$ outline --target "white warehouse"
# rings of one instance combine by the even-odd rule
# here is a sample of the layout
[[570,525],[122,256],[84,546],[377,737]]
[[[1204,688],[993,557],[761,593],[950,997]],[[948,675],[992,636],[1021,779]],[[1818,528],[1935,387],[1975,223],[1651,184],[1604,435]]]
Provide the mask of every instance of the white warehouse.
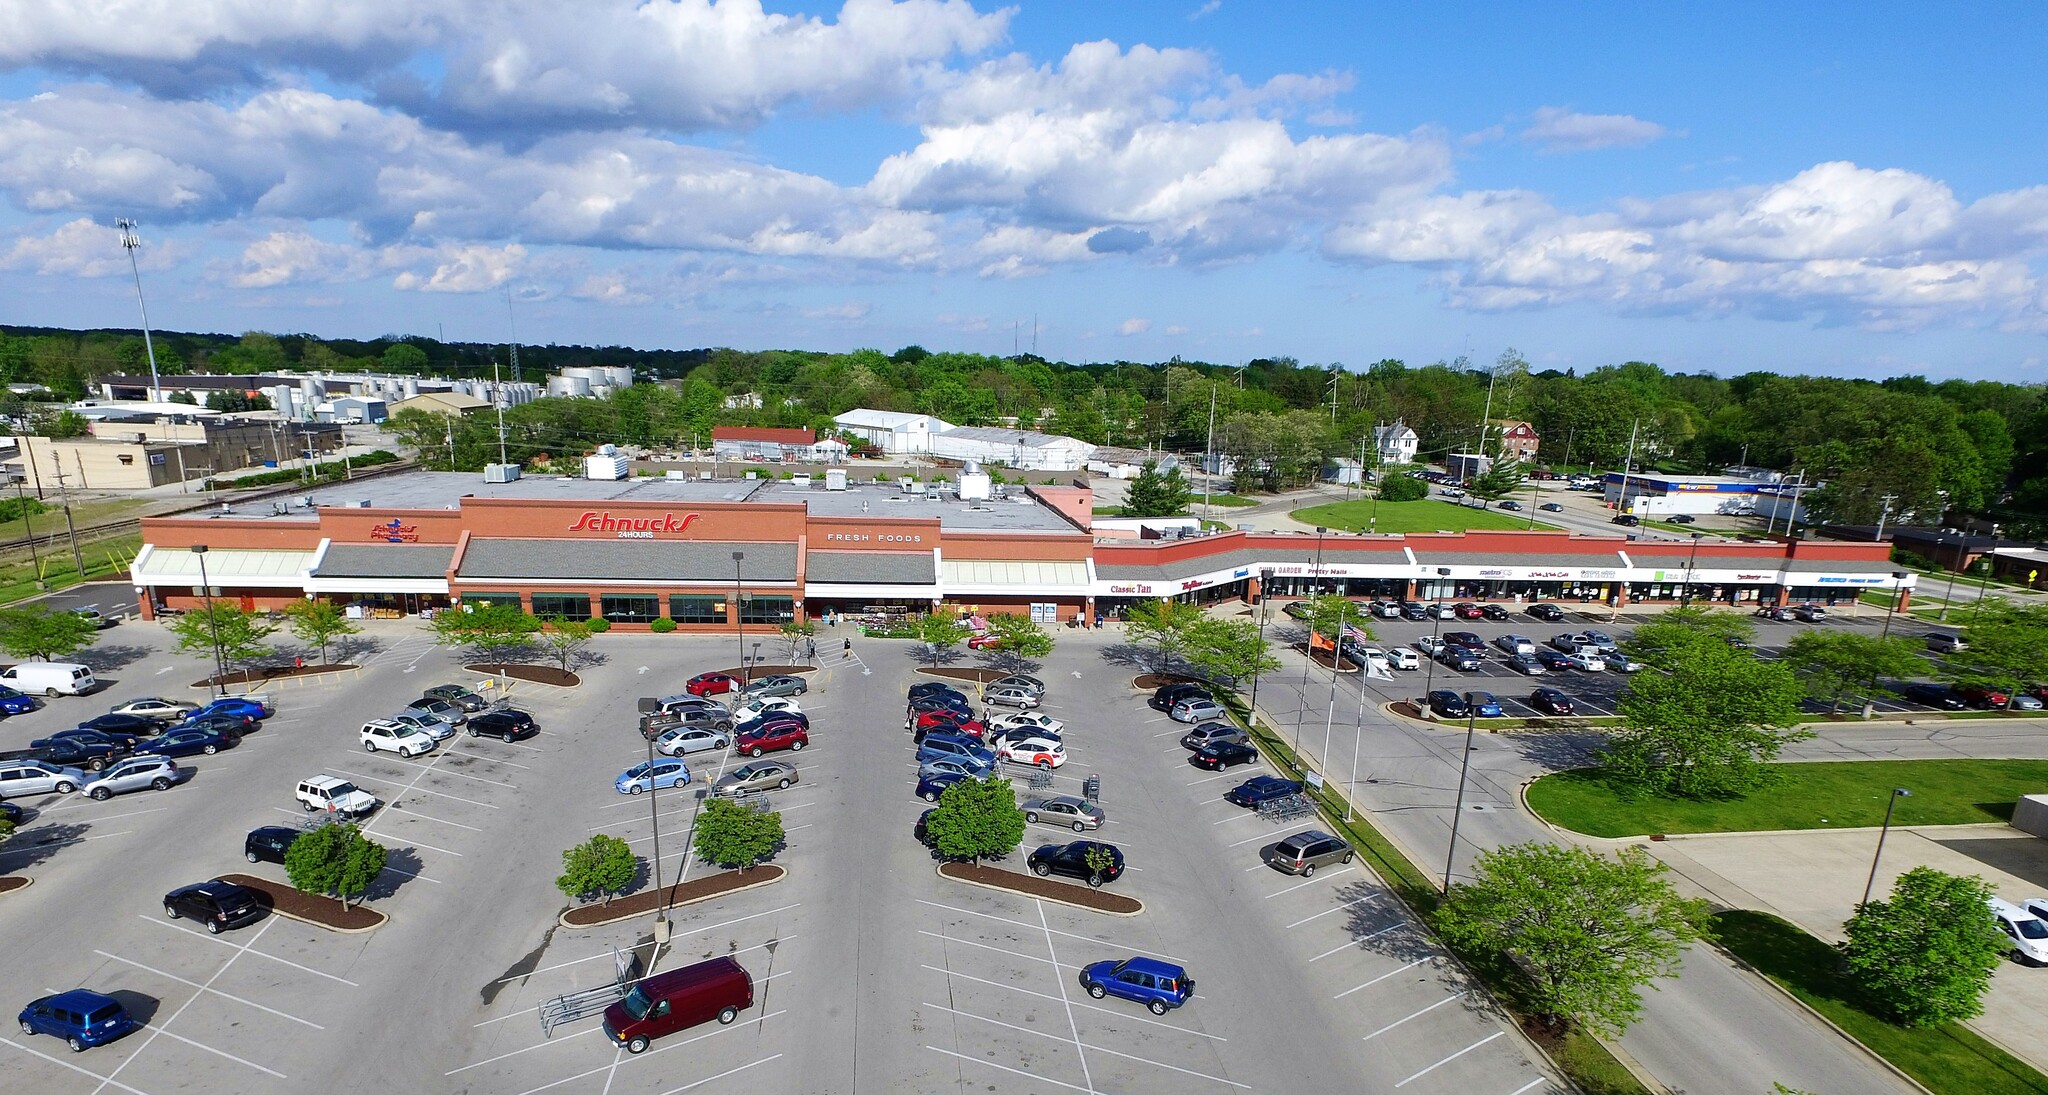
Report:
[[1058,471],[1077,471],[1083,469],[1097,446],[1073,438],[1030,431],[990,427],[956,427],[931,435],[929,453],[936,458],[1001,465],[1016,469]]

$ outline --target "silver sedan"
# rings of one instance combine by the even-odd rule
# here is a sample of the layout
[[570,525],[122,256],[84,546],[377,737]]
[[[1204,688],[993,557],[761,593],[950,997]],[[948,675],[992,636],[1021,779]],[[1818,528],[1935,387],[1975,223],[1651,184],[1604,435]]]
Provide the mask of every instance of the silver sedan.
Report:
[[754,680],[745,687],[744,694],[749,697],[762,696],[793,696],[805,694],[808,688],[807,682],[799,677],[787,675],[775,675]]
[[738,797],[774,789],[784,789],[799,781],[799,773],[793,765],[781,761],[757,760],[743,765],[719,778],[712,786],[711,794],[725,797]]
[[678,756],[696,752],[723,750],[729,745],[728,734],[703,726],[678,726],[663,733],[654,741],[655,749],[669,756]]
[[1100,828],[1106,820],[1106,815],[1098,806],[1079,797],[1062,795],[1028,799],[1019,805],[1028,822],[1067,826],[1078,832]]

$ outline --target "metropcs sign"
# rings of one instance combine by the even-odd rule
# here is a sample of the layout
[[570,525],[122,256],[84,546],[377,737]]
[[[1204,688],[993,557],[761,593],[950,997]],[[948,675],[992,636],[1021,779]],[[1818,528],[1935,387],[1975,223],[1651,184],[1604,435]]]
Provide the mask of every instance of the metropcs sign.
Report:
[[589,531],[614,532],[621,539],[652,539],[659,533],[682,533],[700,515],[694,511],[679,516],[671,511],[656,517],[615,517],[608,511],[585,511],[567,531]]

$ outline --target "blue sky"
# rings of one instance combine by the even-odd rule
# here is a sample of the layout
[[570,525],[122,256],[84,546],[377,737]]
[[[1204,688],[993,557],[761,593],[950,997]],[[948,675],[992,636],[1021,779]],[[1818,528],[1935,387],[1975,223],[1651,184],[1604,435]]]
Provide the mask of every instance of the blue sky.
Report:
[[510,294],[522,340],[672,346],[1026,349],[1069,360],[1296,357],[1308,362],[1492,358],[1511,345],[1541,368],[1651,359],[1673,369],[2048,379],[2048,141],[2039,10],[2015,4],[1425,5],[1212,2],[968,4],[967,0],[853,0],[838,7],[626,0],[363,0],[343,8],[230,0],[137,0],[116,18],[66,0],[18,0],[0,51],[0,324],[133,325],[133,287],[111,221],[138,218],[152,319],[161,328],[505,339]]

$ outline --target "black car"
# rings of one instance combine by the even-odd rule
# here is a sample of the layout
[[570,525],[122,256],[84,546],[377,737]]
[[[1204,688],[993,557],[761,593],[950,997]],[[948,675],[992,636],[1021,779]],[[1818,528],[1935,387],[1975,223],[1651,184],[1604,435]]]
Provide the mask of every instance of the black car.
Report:
[[970,704],[965,699],[953,696],[929,695],[911,701],[906,707],[906,725],[914,724],[919,716],[933,712],[950,713],[964,720],[972,717],[973,712]]
[[472,713],[486,710],[490,705],[489,701],[480,695],[463,686],[454,684],[433,686],[425,690],[424,697],[441,700],[456,705],[466,712]]
[[1466,718],[1470,712],[1469,706],[1459,693],[1449,690],[1437,690],[1429,693],[1427,699],[1429,707],[1438,716],[1446,718]]
[[525,712],[514,710],[500,710],[479,715],[471,719],[466,725],[470,736],[493,736],[509,742],[536,736],[540,731],[531,716]]
[[1540,665],[1547,670],[1554,671],[1564,671],[1572,669],[1572,663],[1569,656],[1559,651],[1545,648],[1537,651],[1536,658]]
[[244,856],[251,863],[267,861],[282,864],[290,844],[300,835],[300,830],[282,826],[262,826],[250,831],[245,838]]
[[64,767],[78,768],[96,772],[104,770],[111,761],[120,757],[123,752],[100,744],[91,744],[63,738],[40,739],[27,749],[7,751],[5,759],[33,759]]
[[1247,744],[1236,742],[1220,742],[1202,746],[1190,755],[1190,763],[1195,766],[1214,771],[1221,771],[1238,764],[1255,763],[1260,759],[1258,751]]
[[1695,523],[1695,519],[1693,515],[1683,513],[1671,514],[1667,519],[1669,523],[1676,524],[1690,524]]
[[1224,800],[1241,807],[1254,808],[1263,802],[1300,794],[1303,788],[1302,783],[1268,775],[1254,777],[1225,793]]
[[1214,699],[1209,690],[1198,684],[1184,682],[1166,685],[1158,688],[1148,702],[1154,710],[1169,711],[1177,704],[1186,699]]
[[1560,621],[1564,619],[1564,612],[1557,605],[1546,603],[1537,603],[1527,606],[1524,610],[1526,614],[1538,619],[1550,622]]
[[[1038,847],[1028,858],[1027,866],[1039,876],[1058,874],[1083,880],[1093,887],[1116,880],[1124,871],[1124,857],[1120,850],[1110,844],[1086,840],[1079,840],[1064,844],[1049,844]],[[1090,852],[1098,850],[1108,856],[1108,863],[1099,869],[1088,864]]]
[[1484,619],[1495,621],[1504,621],[1509,619],[1510,615],[1506,608],[1496,604],[1489,603],[1481,605],[1481,612]]
[[1628,527],[1635,527],[1640,525],[1640,520],[1636,515],[1630,514],[1617,514],[1611,520],[1612,523]]
[[145,716],[121,713],[106,713],[79,723],[79,728],[128,735],[135,737],[152,737],[162,733],[168,724]]
[[1471,672],[1479,671],[1483,663],[1478,652],[1472,648],[1446,645],[1437,656],[1437,660],[1446,666],[1460,671]]
[[41,744],[45,741],[55,739],[66,739],[87,743],[108,745],[123,753],[130,751],[140,742],[146,739],[136,735],[82,728],[53,732],[47,738],[31,744]]
[[16,803],[0,801],[0,819],[17,826],[23,823],[26,815],[24,809]]
[[254,889],[222,881],[216,880],[185,886],[171,892],[164,897],[165,914],[172,919],[190,917],[203,923],[207,931],[214,934],[250,923],[262,917],[266,912],[261,896]]
[[1951,686],[1936,682],[1911,682],[1904,687],[1901,694],[1906,699],[1933,707],[1950,710],[1963,710],[1967,705],[1965,699]]
[[1539,509],[1548,512],[1561,512],[1563,508],[1561,504],[1553,502],[1547,502],[1540,505]]
[[940,682],[931,681],[918,683],[909,687],[907,694],[908,700],[915,700],[926,696],[939,695],[948,695],[956,697],[964,702],[967,698],[962,691],[950,685]]
[[178,730],[197,730],[225,735],[244,735],[259,728],[255,719],[244,715],[213,714],[199,716],[183,722],[172,728]]
[[1429,619],[1430,609],[1428,605],[1422,602],[1406,601],[1401,604],[1402,615],[1405,619],[1413,621],[1421,621]]
[[1449,646],[1472,650],[1483,655],[1484,647],[1484,641],[1475,633],[1467,631],[1451,631],[1441,634],[1442,641]]
[[1549,688],[1539,688],[1529,696],[1528,703],[1532,708],[1554,716],[1563,716],[1572,715],[1575,709],[1570,698],[1558,690]]
[[914,838],[928,847],[933,847],[933,843],[928,830],[928,821],[937,808],[933,807],[922,812],[914,825],[913,832]]

